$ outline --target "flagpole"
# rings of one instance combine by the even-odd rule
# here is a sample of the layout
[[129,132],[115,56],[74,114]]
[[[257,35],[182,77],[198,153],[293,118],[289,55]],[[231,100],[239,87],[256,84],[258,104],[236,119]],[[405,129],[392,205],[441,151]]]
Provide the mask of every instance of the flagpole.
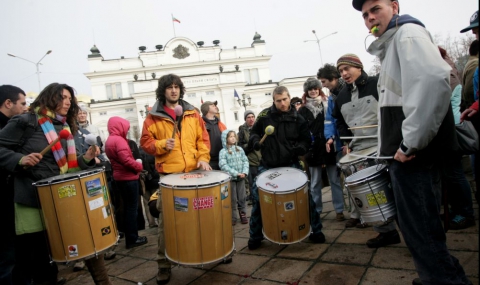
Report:
[[174,33],[174,37],[176,37],[175,28],[174,24],[175,25],[173,18],[173,14],[171,14],[172,20],[173,29]]

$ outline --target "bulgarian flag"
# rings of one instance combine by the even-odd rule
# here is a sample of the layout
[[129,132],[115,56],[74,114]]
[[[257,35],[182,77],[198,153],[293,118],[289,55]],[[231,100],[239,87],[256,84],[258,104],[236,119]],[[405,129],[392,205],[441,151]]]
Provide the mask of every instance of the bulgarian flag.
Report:
[[177,22],[180,23],[180,20],[176,19],[178,18],[173,17],[173,14],[172,16],[172,20],[173,22]]

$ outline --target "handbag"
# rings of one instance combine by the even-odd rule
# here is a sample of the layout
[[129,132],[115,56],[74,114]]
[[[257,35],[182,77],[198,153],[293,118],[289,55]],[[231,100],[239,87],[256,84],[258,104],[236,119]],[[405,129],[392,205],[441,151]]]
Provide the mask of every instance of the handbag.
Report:
[[468,155],[473,154],[479,150],[479,139],[478,134],[473,125],[470,121],[464,121],[455,125],[455,126],[460,152],[464,154],[464,155]]

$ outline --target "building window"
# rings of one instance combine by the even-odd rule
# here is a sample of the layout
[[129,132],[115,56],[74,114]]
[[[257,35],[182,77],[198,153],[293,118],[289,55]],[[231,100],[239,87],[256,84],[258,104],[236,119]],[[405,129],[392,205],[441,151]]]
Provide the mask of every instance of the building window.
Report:
[[246,69],[244,71],[245,82],[246,80],[247,84],[250,84],[251,83],[250,76],[250,70]]
[[126,108],[125,111],[128,112],[133,112],[133,108]]
[[106,86],[106,96],[108,100],[112,100],[113,96],[112,86],[113,85],[109,84],[104,85]]
[[107,112],[105,111],[103,112],[99,112],[99,115],[102,116],[107,115]]
[[116,84],[115,82],[116,96],[118,98],[123,98],[122,93],[122,88],[121,83],[117,82]]
[[238,112],[234,112],[234,117],[235,121],[239,122],[237,121],[239,121],[238,116]]
[[215,94],[215,92],[213,91],[206,91],[206,95],[209,96],[214,96]]
[[252,84],[256,84],[259,83],[259,78],[258,69],[256,68],[252,69],[250,71],[251,82]]
[[188,95],[187,93],[187,98],[195,98],[196,97],[196,93],[189,93]]
[[129,92],[130,97],[133,97],[134,92],[135,93],[134,89],[134,85],[133,82],[128,82],[128,86]]

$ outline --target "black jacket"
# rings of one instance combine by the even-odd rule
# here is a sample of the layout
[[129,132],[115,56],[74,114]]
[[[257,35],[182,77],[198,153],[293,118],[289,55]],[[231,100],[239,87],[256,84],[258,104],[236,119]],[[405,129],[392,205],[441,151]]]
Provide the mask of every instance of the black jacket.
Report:
[[274,131],[272,135],[268,136],[261,147],[261,153],[262,155],[261,164],[269,168],[290,166],[293,163],[298,163],[298,156],[304,155],[310,147],[311,141],[307,122],[302,116],[297,113],[296,109],[291,105],[289,112],[281,112],[276,109],[275,105],[270,106],[272,107],[262,110],[258,115],[255,123],[252,129],[249,144],[252,147],[259,142],[265,133],[265,128],[270,125],[274,126]]
[[302,106],[298,111],[299,114],[307,120],[309,132],[310,132],[312,141],[310,146],[309,151],[305,156],[309,166],[317,166],[325,164],[326,146],[326,140],[324,134],[325,109],[314,118],[313,112],[305,106]]

